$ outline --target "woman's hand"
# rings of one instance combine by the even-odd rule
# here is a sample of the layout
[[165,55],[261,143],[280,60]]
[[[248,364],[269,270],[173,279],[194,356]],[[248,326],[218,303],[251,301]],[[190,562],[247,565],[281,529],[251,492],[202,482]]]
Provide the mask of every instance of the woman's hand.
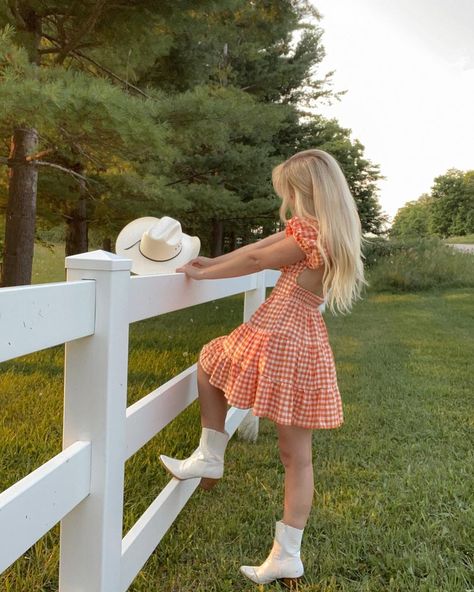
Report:
[[188,262],[184,265],[175,269],[176,272],[184,272],[189,277],[196,279],[202,279],[201,269],[208,267],[214,263],[212,258],[202,257],[204,256],[198,256]]

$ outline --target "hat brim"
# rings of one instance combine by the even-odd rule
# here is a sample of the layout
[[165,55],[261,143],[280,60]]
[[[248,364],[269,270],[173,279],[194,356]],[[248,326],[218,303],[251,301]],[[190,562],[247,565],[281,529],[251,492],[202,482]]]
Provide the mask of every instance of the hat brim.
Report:
[[134,274],[141,275],[166,274],[175,273],[176,268],[186,264],[192,259],[198,256],[201,245],[200,239],[196,236],[192,237],[182,232],[182,250],[177,256],[167,261],[154,261],[146,258],[139,250],[140,243],[139,242],[144,232],[160,219],[153,217],[143,217],[132,221],[123,228],[116,239],[115,250],[116,254],[132,260],[132,266],[131,270]]

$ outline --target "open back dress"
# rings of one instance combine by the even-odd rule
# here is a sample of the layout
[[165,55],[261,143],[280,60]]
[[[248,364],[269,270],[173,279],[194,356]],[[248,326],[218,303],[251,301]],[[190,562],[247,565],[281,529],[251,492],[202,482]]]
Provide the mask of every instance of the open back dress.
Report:
[[297,277],[306,268],[315,269],[325,264],[316,244],[318,233],[317,226],[305,218],[294,216],[287,223],[285,230],[286,236],[293,236],[306,255],[304,260],[280,268],[281,274],[269,297],[263,302],[248,320],[235,328],[231,333],[215,338],[203,346],[199,355],[199,361],[211,384],[223,390],[229,405],[243,409],[251,408],[255,416],[268,418],[276,423],[314,429],[337,428],[344,422],[341,397],[338,388],[335,361],[324,320],[319,307],[325,300],[297,283]]

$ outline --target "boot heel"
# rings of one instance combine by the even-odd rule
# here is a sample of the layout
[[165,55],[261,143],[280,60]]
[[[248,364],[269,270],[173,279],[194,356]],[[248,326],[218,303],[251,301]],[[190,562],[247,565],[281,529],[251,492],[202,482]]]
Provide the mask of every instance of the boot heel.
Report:
[[299,585],[301,582],[301,578],[297,577],[298,578],[282,578],[282,580],[283,584],[291,590],[296,591],[300,590]]
[[221,479],[206,478],[202,478],[199,484],[200,487],[207,491],[212,489],[218,482]]

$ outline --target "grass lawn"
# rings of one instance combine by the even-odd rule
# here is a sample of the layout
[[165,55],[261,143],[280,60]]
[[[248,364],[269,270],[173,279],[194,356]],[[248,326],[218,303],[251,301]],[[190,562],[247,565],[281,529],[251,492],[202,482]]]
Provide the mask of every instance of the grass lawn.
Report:
[[468,234],[470,235],[458,236],[454,236],[443,239],[445,241],[444,242],[456,244],[473,244],[474,242],[474,234]]
[[[302,590],[314,592],[411,592],[465,592],[474,589],[474,491],[472,475],[474,456],[473,372],[474,346],[474,288],[455,288],[414,294],[369,293],[348,317],[324,315],[336,360],[340,390],[343,399],[345,423],[337,430],[314,430],[313,435],[315,489],[313,509],[304,534],[301,554],[306,571]],[[271,548],[275,520],[282,518],[284,471],[279,459],[275,425],[269,420],[261,418],[259,438],[255,445],[241,441],[235,433],[227,448],[224,479],[210,492],[198,489],[129,588],[133,592],[223,592],[285,589],[274,583],[260,588],[238,573],[241,564],[261,564]],[[6,488],[61,450],[64,345],[0,364],[0,491]],[[244,295],[237,295],[133,324],[130,329],[129,378],[129,405],[196,361],[201,347],[213,337],[229,332],[242,321]],[[198,400],[126,462],[124,535],[170,479],[156,457],[161,453],[184,458],[197,447],[200,431]],[[58,589],[59,523],[0,576],[1,592],[54,591]],[[57,251],[57,264],[45,265],[34,281],[63,281],[63,251]]]

